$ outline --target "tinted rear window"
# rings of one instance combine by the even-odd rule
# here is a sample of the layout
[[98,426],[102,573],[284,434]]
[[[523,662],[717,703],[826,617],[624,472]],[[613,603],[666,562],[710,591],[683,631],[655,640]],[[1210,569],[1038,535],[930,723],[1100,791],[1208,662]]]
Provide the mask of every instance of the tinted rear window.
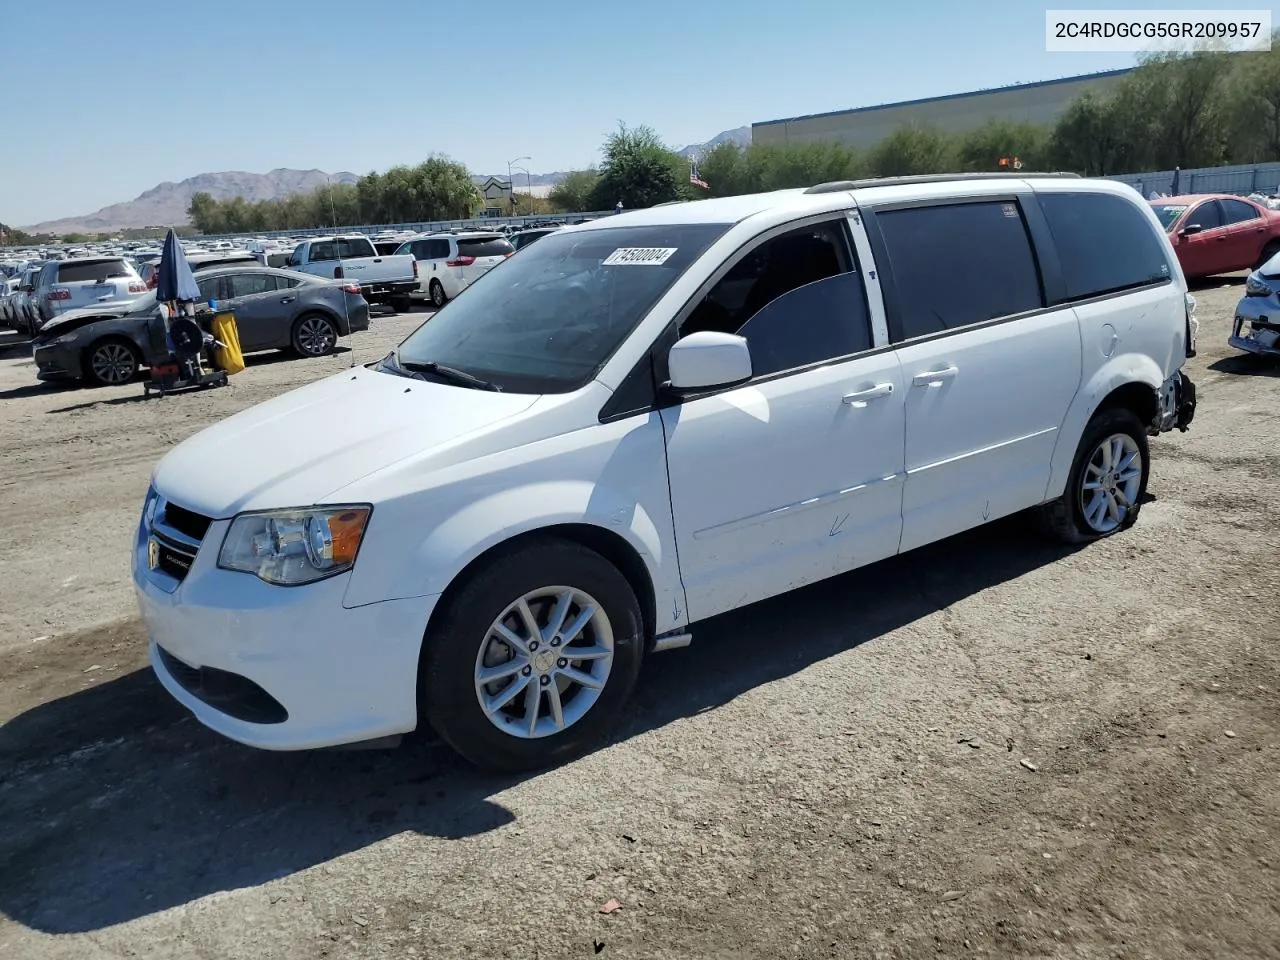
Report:
[[492,238],[459,238],[457,242],[460,255],[478,257],[504,256],[515,251],[508,239],[497,237]]
[[62,283],[85,282],[83,281],[96,282],[114,278],[126,278],[134,276],[133,271],[123,259],[79,263],[63,263],[58,266],[57,282]]
[[1064,277],[1067,300],[1081,299],[1169,280],[1171,273],[1163,248],[1149,220],[1141,210],[1117,196],[1105,194],[1086,194],[1072,192],[1037,194],[1056,246]]
[[899,299],[901,328],[896,337],[907,339],[1033,310],[1043,306],[1040,278],[1031,243],[1016,201],[980,201],[887,211],[876,215],[892,266],[894,285]]

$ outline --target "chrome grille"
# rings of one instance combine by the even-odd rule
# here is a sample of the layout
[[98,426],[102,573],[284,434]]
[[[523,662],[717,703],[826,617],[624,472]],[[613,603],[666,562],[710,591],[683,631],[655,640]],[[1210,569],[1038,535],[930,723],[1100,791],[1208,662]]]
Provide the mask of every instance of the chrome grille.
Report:
[[148,557],[148,568],[162,573],[179,582],[185,578],[196,558],[204,535],[213,520],[169,502],[162,497],[158,498],[149,532]]

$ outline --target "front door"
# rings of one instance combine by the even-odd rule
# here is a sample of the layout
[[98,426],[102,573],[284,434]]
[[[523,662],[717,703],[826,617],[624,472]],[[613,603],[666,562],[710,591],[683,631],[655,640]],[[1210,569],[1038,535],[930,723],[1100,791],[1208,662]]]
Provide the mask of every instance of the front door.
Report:
[[891,336],[895,339],[905,387],[905,470],[902,551],[913,549],[1043,501],[1059,427],[1081,380],[1081,347],[1077,318],[1070,307],[1047,311],[1020,198],[1012,197],[877,210],[874,218],[889,270],[882,269]]
[[[1232,271],[1229,241],[1230,229],[1224,223],[1222,212],[1217,199],[1200,202],[1186,213],[1173,237],[1179,260],[1186,275],[1190,277],[1207,276]],[[1194,233],[1184,235],[1179,231],[1193,224],[1201,228]]]
[[770,250],[757,259],[750,292],[741,297],[742,271],[730,271],[727,289],[713,288],[681,326],[681,336],[701,328],[744,335],[752,353],[754,379],[745,385],[690,399],[662,410],[677,547],[690,619],[697,620],[896,554],[901,526],[904,391],[896,356],[874,342],[863,280],[841,218],[764,239]]

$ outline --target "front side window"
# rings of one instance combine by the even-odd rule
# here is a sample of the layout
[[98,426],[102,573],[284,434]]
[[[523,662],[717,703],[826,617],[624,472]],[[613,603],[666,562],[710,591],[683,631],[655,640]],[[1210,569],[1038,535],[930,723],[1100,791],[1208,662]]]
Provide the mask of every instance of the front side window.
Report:
[[844,220],[832,220],[776,236],[751,250],[714,286],[681,324],[680,337],[703,329],[737,334],[747,339],[755,378],[860,352],[872,346],[869,314],[862,279],[849,245]]
[[1038,200],[1048,224],[1062,268],[1067,300],[1075,300],[1167,281],[1171,274],[1163,247],[1149,220],[1138,207],[1115,195],[1069,192],[1038,194]]
[[1018,203],[998,200],[955,203],[877,212],[876,216],[891,265],[900,314],[894,340],[906,340],[1034,310],[1044,306],[1041,282],[1032,246]]
[[1218,201],[1222,211],[1225,224],[1230,225],[1258,219],[1262,216],[1254,206],[1241,200],[1227,199],[1222,199]]
[[1203,230],[1218,228],[1224,225],[1222,213],[1218,201],[1212,200],[1200,204],[1189,213],[1186,220],[1186,226],[1197,225]]
[[471,374],[512,393],[558,393],[577,389],[592,378],[676,279],[728,228],[728,224],[675,224],[610,228],[549,236],[502,267],[485,275],[410,335],[381,366],[386,372],[432,362]]

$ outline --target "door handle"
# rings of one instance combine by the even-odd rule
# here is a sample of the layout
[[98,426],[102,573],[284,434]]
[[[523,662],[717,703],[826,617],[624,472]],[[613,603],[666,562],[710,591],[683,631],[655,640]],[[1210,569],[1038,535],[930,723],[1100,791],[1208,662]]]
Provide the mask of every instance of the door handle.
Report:
[[854,404],[891,395],[894,388],[892,383],[882,383],[867,389],[846,394],[842,398],[842,404]]
[[293,302],[297,298],[291,296],[290,297],[282,298],[280,301],[281,304],[287,304]]
[[913,385],[918,386],[931,386],[940,384],[946,380],[954,379],[958,373],[958,368],[954,366],[949,366],[940,370],[926,372],[918,374],[913,377]]

